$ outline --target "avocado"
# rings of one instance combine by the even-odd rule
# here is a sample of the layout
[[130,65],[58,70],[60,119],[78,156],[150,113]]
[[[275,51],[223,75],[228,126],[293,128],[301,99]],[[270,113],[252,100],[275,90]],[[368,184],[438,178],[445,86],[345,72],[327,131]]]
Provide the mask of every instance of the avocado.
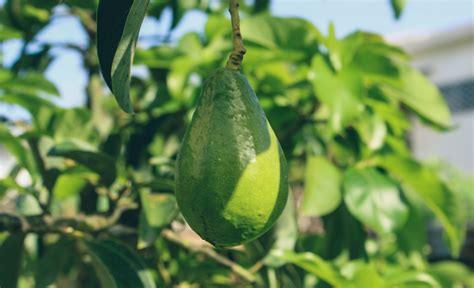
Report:
[[271,228],[284,209],[288,196],[287,167],[285,157],[275,134],[267,120],[265,115],[252,88],[245,77],[240,72],[225,68],[215,70],[206,80],[191,122],[186,132],[179,152],[175,182],[177,202],[183,216],[192,229],[205,240],[218,247],[235,246],[255,239]]

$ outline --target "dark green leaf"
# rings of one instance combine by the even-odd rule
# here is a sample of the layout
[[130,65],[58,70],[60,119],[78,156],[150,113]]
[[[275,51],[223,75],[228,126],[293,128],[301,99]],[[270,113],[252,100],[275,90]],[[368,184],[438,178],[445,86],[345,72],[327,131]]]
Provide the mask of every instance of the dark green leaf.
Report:
[[148,4],[150,0],[125,0],[121,1],[109,0],[101,0],[98,9],[97,32],[97,41],[98,53],[101,69],[105,80],[108,86],[114,94],[121,108],[125,111],[131,113],[133,112],[132,104],[130,100],[129,89],[130,91],[131,70],[135,49],[141,25],[146,14]]
[[391,0],[391,4],[394,15],[396,19],[400,18],[400,16],[401,16],[406,4],[406,0]]
[[95,0],[64,0],[64,2],[72,6],[76,6],[82,8],[93,10],[94,10],[96,6],[99,1]]
[[18,278],[20,274],[22,263],[24,237],[24,234],[12,234],[5,239],[0,247],[0,287],[4,287],[6,288],[13,287],[17,287]]
[[58,276],[63,272],[68,272],[69,267],[70,268],[75,257],[79,257],[75,253],[75,241],[67,238],[63,237],[55,243],[49,247],[46,248],[45,254],[41,257],[37,263],[35,273],[35,283],[36,287],[45,287],[54,283]]
[[363,258],[367,258],[365,247],[367,237],[367,233],[361,223],[349,212],[347,206],[343,203],[335,211],[328,215],[322,217],[325,231],[325,246],[322,250],[322,254],[325,259],[333,259],[343,254],[349,253],[350,259]]
[[103,287],[115,287],[120,288],[135,287],[154,288],[155,284],[153,279],[148,271],[146,266],[141,258],[126,246],[115,241],[109,240],[100,241],[92,240],[87,240],[85,244],[89,253],[92,256],[94,267]]
[[337,167],[330,162],[325,157],[317,156],[309,156],[307,160],[306,166],[305,189],[303,199],[301,203],[301,212],[308,216],[322,216],[330,213],[336,209],[340,204],[342,198],[341,193],[341,177],[340,172]]
[[385,234],[393,232],[397,230],[406,222],[408,214],[408,210],[405,204],[401,201],[399,192],[396,184],[384,175],[374,169],[366,169],[362,170],[352,169],[347,171],[344,177],[344,200],[349,210],[357,219],[371,228],[380,234]]
[[172,16],[173,16],[171,25],[170,29],[175,29],[178,24],[186,12],[187,11],[197,7],[200,1],[198,0],[174,0],[169,4],[171,4]]
[[19,0],[7,0],[5,3],[5,9],[7,13],[9,20],[13,27],[19,30],[24,31],[26,35],[30,36],[36,33],[46,25],[47,25],[50,19],[51,9],[56,3],[52,3],[52,1],[47,0],[43,1]]
[[380,165],[389,171],[396,179],[400,181],[407,196],[415,197],[422,200],[427,207],[431,210],[442,225],[446,234],[451,251],[455,256],[459,253],[463,240],[464,223],[460,206],[459,199],[438,177],[435,173],[411,159],[401,157],[394,155],[387,155],[380,159]]
[[69,142],[64,142],[54,146],[48,153],[49,156],[57,156],[71,159],[85,166],[100,175],[103,184],[107,186],[113,183],[117,175],[115,160],[107,154],[98,151],[91,147],[89,147],[83,144],[79,145],[77,143]]

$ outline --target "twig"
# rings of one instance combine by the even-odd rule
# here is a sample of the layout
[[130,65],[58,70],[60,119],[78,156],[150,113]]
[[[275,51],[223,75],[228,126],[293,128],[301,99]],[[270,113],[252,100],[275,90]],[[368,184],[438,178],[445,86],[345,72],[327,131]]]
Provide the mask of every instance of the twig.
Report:
[[204,247],[199,247],[188,242],[180,238],[176,233],[168,229],[162,231],[161,235],[168,240],[183,247],[184,248],[192,251],[198,253],[200,253],[212,259],[218,263],[229,268],[236,274],[245,280],[251,283],[256,282],[255,276],[249,271],[243,267],[219,254],[214,250],[210,248]]
[[244,56],[246,52],[246,50],[244,46],[240,28],[239,7],[239,0],[230,0],[229,11],[231,15],[232,30],[233,40],[233,50],[228,60],[226,67],[233,70],[239,71]]
[[9,232],[13,233],[17,232],[28,233],[47,234],[45,233],[62,234],[68,234],[80,232],[94,235],[112,228],[118,221],[123,212],[138,207],[133,203],[123,203],[116,208],[111,216],[107,217],[99,215],[94,215],[88,216],[80,215],[75,218],[65,218],[55,217],[48,215],[23,216],[6,213],[0,213],[0,232]]

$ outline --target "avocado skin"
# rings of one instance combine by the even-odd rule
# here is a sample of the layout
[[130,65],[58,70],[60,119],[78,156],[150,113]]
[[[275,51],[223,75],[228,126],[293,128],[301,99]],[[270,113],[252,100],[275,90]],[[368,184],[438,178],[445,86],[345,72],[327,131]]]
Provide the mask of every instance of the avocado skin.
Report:
[[276,136],[271,128],[252,88],[244,76],[238,72],[224,68],[215,70],[206,80],[190,125],[185,134],[178,158],[175,182],[177,202],[183,216],[192,229],[205,240],[216,246],[223,247],[235,246],[253,240],[271,228],[284,209],[288,196],[287,167],[284,155]]

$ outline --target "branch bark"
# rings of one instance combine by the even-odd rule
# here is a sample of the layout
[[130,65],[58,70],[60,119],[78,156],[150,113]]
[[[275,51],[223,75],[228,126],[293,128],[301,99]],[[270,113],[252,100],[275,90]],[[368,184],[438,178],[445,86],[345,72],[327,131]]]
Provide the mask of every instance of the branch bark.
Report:
[[118,221],[123,212],[128,210],[137,208],[135,203],[126,203],[120,205],[114,210],[113,214],[107,217],[100,215],[93,215],[87,216],[83,215],[79,215],[75,218],[68,218],[54,217],[48,214],[29,216],[24,216],[6,213],[0,213],[0,232],[20,233],[27,233],[48,234],[46,233],[61,234],[85,233],[94,235],[112,228]]
[[244,46],[241,32],[240,28],[239,7],[239,0],[230,0],[229,11],[231,15],[232,30],[233,38],[233,50],[228,60],[226,67],[233,70],[240,71],[240,67],[244,57],[246,50]]

